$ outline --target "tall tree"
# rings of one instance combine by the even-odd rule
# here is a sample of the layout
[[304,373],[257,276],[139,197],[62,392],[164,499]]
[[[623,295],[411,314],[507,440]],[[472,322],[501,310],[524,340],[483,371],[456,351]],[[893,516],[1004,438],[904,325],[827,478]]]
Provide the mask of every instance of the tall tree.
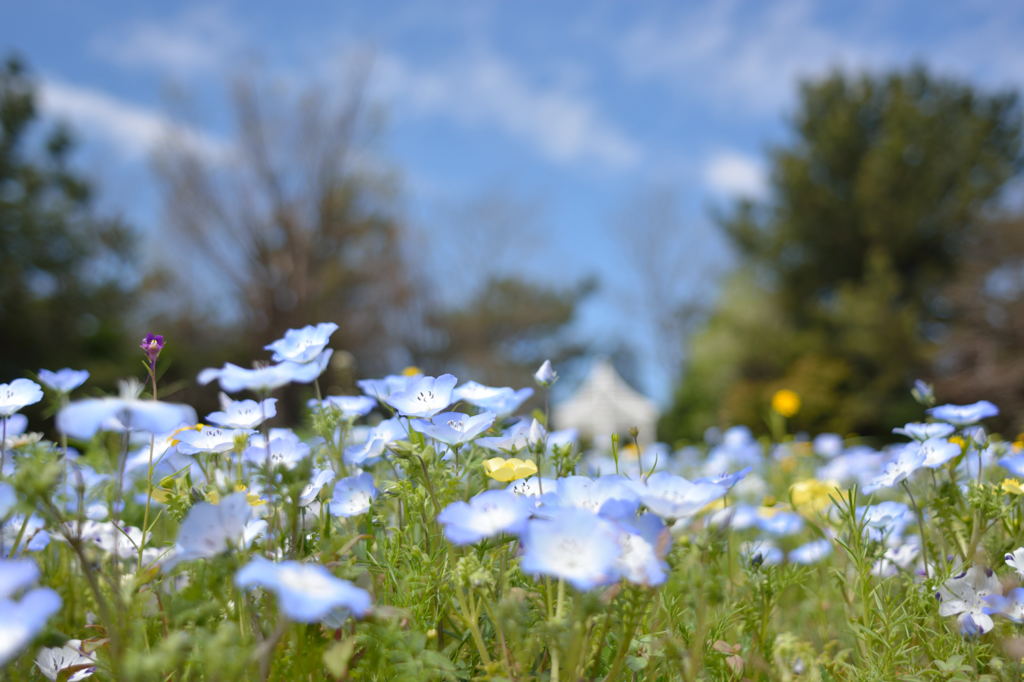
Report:
[[906,388],[915,377],[927,372],[948,313],[940,293],[960,264],[962,247],[1006,182],[1021,169],[1021,110],[1015,93],[983,94],[962,83],[936,78],[919,69],[883,76],[850,76],[839,73],[802,86],[790,144],[772,151],[771,196],[765,204],[740,203],[718,221],[740,256],[742,266],[695,344],[673,409],[664,422],[666,437],[697,436],[698,417],[707,423],[743,421],[756,425],[773,390],[785,386],[805,394],[805,409],[796,419],[801,428],[880,433],[895,421],[915,414]]
[[403,252],[403,227],[396,214],[394,184],[388,173],[378,171],[369,152],[374,123],[365,106],[363,75],[357,72],[346,87],[333,90],[311,90],[300,96],[249,80],[239,82],[234,89],[235,136],[228,152],[213,156],[189,146],[164,154],[157,164],[167,207],[167,238],[184,290],[191,288],[193,307],[183,312],[188,319],[215,291],[215,313],[207,318],[206,346],[215,345],[216,357],[207,352],[205,362],[267,357],[261,347],[290,328],[323,321],[340,323],[331,345],[352,353],[362,373],[382,372],[394,366],[403,347],[402,317],[415,318],[414,281]]
[[23,375],[25,371],[68,366],[90,369],[96,382],[109,384],[124,371],[123,357],[136,351],[137,340],[124,332],[125,316],[131,308],[135,278],[133,233],[123,222],[99,216],[93,207],[93,185],[69,165],[74,143],[69,131],[61,125],[42,131],[33,81],[23,65],[13,57],[0,67],[0,278],[0,381]]

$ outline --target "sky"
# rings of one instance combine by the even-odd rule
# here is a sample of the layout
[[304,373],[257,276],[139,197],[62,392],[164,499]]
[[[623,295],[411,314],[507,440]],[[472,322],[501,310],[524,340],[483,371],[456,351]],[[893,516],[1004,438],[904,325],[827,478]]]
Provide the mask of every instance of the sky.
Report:
[[[804,0],[628,3],[616,1],[521,3],[480,0],[437,2],[133,2],[36,0],[0,6],[0,53],[19,53],[38,78],[44,115],[71,123],[81,144],[77,165],[99,179],[101,206],[122,214],[146,234],[158,237],[163,216],[150,158],[169,132],[215,159],[231,152],[231,130],[226,85],[240,74],[257,72],[297,93],[308,87],[343,88],[355,62],[369,65],[369,95],[383,122],[371,157],[398,174],[404,216],[425,246],[421,251],[446,297],[454,300],[492,272],[516,272],[549,286],[565,287],[590,275],[600,286],[584,307],[574,332],[592,341],[596,352],[608,352],[624,342],[638,353],[640,388],[663,402],[670,393],[665,344],[647,302],[660,297],[709,301],[732,261],[711,214],[739,197],[768,198],[766,149],[786,142],[799,81],[835,70],[878,72],[918,64],[991,90],[1024,88],[1024,4],[997,0],[819,3]],[[669,199],[671,231],[654,240],[646,227],[651,195]]]

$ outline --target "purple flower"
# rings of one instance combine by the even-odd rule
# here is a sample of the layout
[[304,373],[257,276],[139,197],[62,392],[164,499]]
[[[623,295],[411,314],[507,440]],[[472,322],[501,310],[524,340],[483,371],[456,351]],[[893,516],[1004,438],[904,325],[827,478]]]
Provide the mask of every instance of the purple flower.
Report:
[[141,350],[145,353],[151,366],[155,363],[165,345],[164,337],[161,335],[149,333],[141,341],[140,346]]

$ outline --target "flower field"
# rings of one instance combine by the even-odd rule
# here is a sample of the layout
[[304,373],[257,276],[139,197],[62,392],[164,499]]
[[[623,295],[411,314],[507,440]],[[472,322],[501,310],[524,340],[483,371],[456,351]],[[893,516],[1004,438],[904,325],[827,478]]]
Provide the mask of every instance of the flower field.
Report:
[[[202,371],[197,381],[221,392],[221,410],[205,415],[160,397],[159,364],[165,338],[151,334],[141,341],[146,380],[125,383],[119,396],[98,396],[84,371],[44,371],[0,385],[3,440],[0,486],[0,679],[229,680],[1020,680],[1024,655],[1024,528],[1022,522],[1024,443],[987,432],[984,420],[999,414],[993,404],[941,405],[926,384],[914,385],[921,420],[895,427],[887,444],[830,434],[790,434],[786,421],[801,409],[799,394],[780,390],[765,420],[773,437],[756,438],[745,426],[707,432],[705,442],[673,450],[626,433],[591,445],[522,407],[532,396],[547,399],[558,373],[547,362],[518,389],[415,371],[359,381],[360,395],[322,395],[317,380],[328,366],[335,324],[326,323],[293,330],[267,347],[271,357],[253,369],[231,364]],[[310,397],[306,418],[291,428],[276,426],[277,390],[299,383]],[[53,422],[30,423],[21,410],[41,404]]]

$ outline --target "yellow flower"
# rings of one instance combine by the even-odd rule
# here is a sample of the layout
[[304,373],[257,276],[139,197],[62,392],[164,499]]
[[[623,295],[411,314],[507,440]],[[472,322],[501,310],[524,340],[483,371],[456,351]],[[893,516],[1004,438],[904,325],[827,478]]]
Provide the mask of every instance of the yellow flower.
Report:
[[1005,478],[1001,484],[1001,488],[1004,493],[1016,495],[1024,495],[1024,488],[1018,480],[1013,478]]
[[408,377],[413,376],[417,376],[422,374],[422,370],[415,366],[408,366],[402,370],[402,375]]
[[962,451],[966,445],[966,441],[962,437],[957,435],[958,436],[953,436],[948,439],[948,442],[958,445]]
[[215,505],[218,505],[220,501],[220,495],[218,490],[212,488],[206,492],[206,497],[205,495],[207,501]]
[[830,496],[836,493],[838,483],[834,481],[822,481],[812,478],[799,481],[791,486],[789,492],[791,502],[796,510],[807,517],[821,512],[831,504]]
[[181,427],[173,431],[168,438],[171,446],[176,446],[180,441],[174,438],[175,435],[182,432],[186,430],[191,430],[200,431],[204,428],[204,424],[200,423],[191,426],[187,426]]
[[640,454],[639,448],[637,447],[635,443],[628,443],[620,449],[620,456],[628,457],[630,459],[637,459]]
[[537,467],[534,461],[515,458],[507,459],[496,457],[484,461],[483,465],[486,475],[500,482],[508,482],[528,477],[537,473]]
[[[266,500],[259,497],[256,493],[248,492],[246,496],[247,501],[250,506],[259,506],[266,504]],[[242,484],[236,484],[235,489],[236,492],[243,492],[247,491],[247,487]]]
[[772,396],[771,405],[771,409],[783,417],[788,418],[792,417],[799,412],[801,405],[801,399],[797,393],[788,389],[781,389]]

